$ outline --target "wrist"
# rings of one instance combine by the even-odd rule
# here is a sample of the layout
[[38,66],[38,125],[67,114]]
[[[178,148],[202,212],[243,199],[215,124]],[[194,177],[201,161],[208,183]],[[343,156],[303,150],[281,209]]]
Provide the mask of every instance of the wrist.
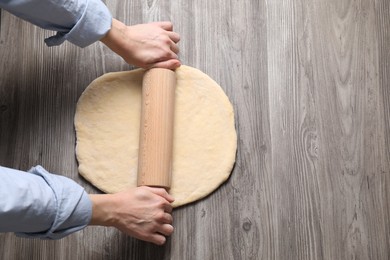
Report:
[[92,203],[92,216],[89,225],[109,226],[113,226],[114,220],[114,204],[113,195],[109,194],[90,194],[89,197]]
[[120,51],[122,47],[126,41],[125,31],[126,31],[127,26],[123,23],[116,19],[112,19],[111,29],[107,32],[107,33],[100,41],[116,53],[121,54],[117,52]]

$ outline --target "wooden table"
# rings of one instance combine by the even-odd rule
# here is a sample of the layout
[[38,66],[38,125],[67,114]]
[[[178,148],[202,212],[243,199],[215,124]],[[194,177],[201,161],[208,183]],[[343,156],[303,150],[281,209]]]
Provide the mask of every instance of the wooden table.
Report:
[[[390,2],[386,0],[350,0],[221,1],[188,1],[125,0],[106,2],[115,18],[131,24],[170,19],[181,36],[181,59],[183,63],[201,69],[220,84],[234,105],[238,137],[238,150],[236,164],[230,179],[209,197],[174,211],[175,232],[166,245],[159,247],[130,238],[111,228],[91,227],[58,241],[46,241],[17,238],[11,233],[0,235],[0,259],[202,259],[390,259]],[[42,39],[53,34],[15,18],[3,10],[0,25],[0,165],[25,170],[39,163],[51,172],[72,178],[92,193],[100,192],[78,175],[74,150],[75,142],[73,119],[77,100],[90,81],[107,72],[127,70],[132,68],[99,42],[82,50],[68,43],[48,49]]]

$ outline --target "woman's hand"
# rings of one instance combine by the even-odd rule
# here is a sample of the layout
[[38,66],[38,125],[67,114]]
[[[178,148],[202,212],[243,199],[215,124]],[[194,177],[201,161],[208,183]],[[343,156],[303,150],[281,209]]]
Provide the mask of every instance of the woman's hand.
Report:
[[174,200],[172,196],[167,193],[165,189],[161,188],[153,188],[144,186],[131,189],[115,194],[107,194],[89,195],[93,205],[93,211],[90,225],[112,226],[133,237],[160,245],[164,244],[167,236],[171,235],[173,231],[172,223],[173,219],[171,214],[172,210],[171,204]]
[[111,30],[101,40],[102,42],[119,55],[128,63],[147,69],[155,67],[175,69],[181,65],[177,55],[179,51],[177,44],[179,42],[180,38],[179,34],[173,32],[173,26],[171,22],[158,22],[131,26],[127,26],[121,22],[113,18]]

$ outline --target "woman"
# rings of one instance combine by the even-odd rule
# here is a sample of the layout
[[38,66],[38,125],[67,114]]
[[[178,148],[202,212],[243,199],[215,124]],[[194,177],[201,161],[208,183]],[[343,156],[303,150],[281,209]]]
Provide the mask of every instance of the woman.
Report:
[[[80,230],[89,225],[112,226],[131,236],[160,245],[165,244],[166,237],[173,233],[171,204],[174,199],[163,189],[144,187],[135,188],[116,194],[95,194],[88,195],[83,188],[73,181],[62,176],[51,174],[40,166],[36,166],[27,173],[18,170],[0,167],[0,232],[15,232],[20,236],[50,239],[58,239]],[[44,40],[48,46],[59,45],[66,40],[80,47],[85,47],[99,40],[123,58],[127,63],[146,68],[157,67],[175,69],[181,65],[177,55],[179,51],[177,44],[180,39],[179,35],[172,31],[172,24],[168,22],[161,22],[128,26],[113,18],[105,5],[99,0],[0,0],[0,7],[19,17],[45,29],[56,31],[56,35]]]

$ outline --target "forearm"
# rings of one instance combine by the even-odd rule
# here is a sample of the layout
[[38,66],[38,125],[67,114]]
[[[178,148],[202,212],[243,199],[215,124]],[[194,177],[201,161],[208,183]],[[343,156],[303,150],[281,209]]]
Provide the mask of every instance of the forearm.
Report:
[[92,213],[92,204],[83,188],[73,181],[67,178],[46,172],[42,167],[38,166],[30,170],[30,173],[20,171],[3,167],[0,167],[0,232],[16,232],[19,236],[36,237],[48,239],[58,239],[84,228],[90,221]]

